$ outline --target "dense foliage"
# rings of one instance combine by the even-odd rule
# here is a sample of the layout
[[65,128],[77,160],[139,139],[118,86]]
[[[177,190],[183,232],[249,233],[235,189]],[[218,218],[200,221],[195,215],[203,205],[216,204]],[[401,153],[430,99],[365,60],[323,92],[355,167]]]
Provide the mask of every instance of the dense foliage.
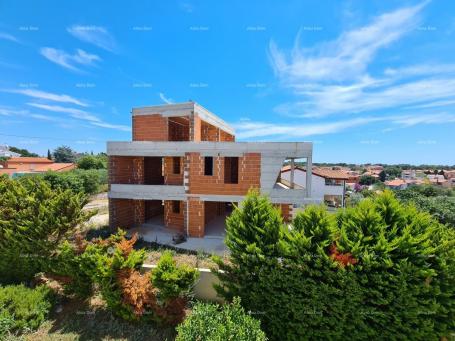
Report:
[[12,180],[3,175],[0,179],[0,283],[17,283],[31,279],[36,272],[43,271],[59,246],[68,234],[74,231],[78,225],[88,220],[90,214],[81,210],[87,202],[87,198],[82,194],[75,194],[68,190],[52,189],[47,182],[38,177],[29,177],[18,180]]
[[73,163],[76,159],[76,152],[73,150],[68,146],[60,146],[54,150],[53,155],[54,161],[58,163]]
[[101,190],[103,185],[107,184],[107,171],[103,169],[97,170],[93,169],[89,170],[76,169],[71,171],[63,172],[57,172],[49,171],[42,175],[40,174],[32,176],[42,176],[50,185],[52,189],[70,190],[76,193],[80,193],[91,194],[96,193]]
[[396,191],[395,194],[400,201],[407,204],[413,204],[420,210],[429,212],[436,219],[440,222],[455,227],[455,192],[452,190],[429,185],[424,186],[412,186],[407,188],[407,189]]
[[215,304],[199,303],[195,305],[190,316],[180,325],[177,328],[178,334],[175,341],[191,341],[195,340],[204,341],[210,341],[217,340],[222,341],[226,340],[247,341],[259,341],[266,340],[265,334],[260,328],[260,322],[247,314],[241,306],[239,298],[235,298],[232,304],[227,304],[220,306]]
[[0,339],[8,333],[12,333],[16,334],[37,329],[47,317],[52,306],[54,296],[51,290],[44,286],[40,286],[33,289],[20,285],[12,285],[10,286],[0,287]]
[[35,153],[30,152],[26,149],[22,149],[15,147],[11,146],[10,148],[9,146],[9,151],[14,152],[19,154],[23,157],[38,157],[39,155]]
[[334,215],[328,213],[324,207],[309,207],[297,215],[290,228],[285,227],[279,218],[279,212],[268,200],[253,193],[248,196],[241,208],[237,208],[227,220],[227,233],[226,242],[231,252],[231,264],[219,264],[224,273],[218,274],[223,284],[216,289],[227,299],[237,296],[241,297],[243,306],[260,319],[267,335],[274,340],[335,339],[407,339],[436,340],[455,331],[455,232],[432,219],[430,215],[400,204],[390,191],[382,194],[362,201],[355,207],[340,211]]
[[185,266],[177,266],[169,253],[164,253],[157,266],[150,274],[142,274],[140,270],[145,258],[145,251],[132,249],[136,241],[136,236],[129,240],[125,238],[125,233],[121,231],[105,240],[96,239],[88,243],[80,236],[75,239],[75,244],[64,243],[59,253],[58,260],[51,271],[63,282],[66,290],[83,297],[89,297],[92,293],[94,286],[97,286],[109,309],[118,316],[129,321],[142,321],[146,320],[169,324],[176,324],[184,320],[187,298],[197,277],[197,273],[195,269]]
[[81,157],[77,160],[77,167],[80,169],[86,169],[84,170],[93,169],[106,169],[107,167],[107,155],[105,154],[100,154],[98,155],[85,155]]

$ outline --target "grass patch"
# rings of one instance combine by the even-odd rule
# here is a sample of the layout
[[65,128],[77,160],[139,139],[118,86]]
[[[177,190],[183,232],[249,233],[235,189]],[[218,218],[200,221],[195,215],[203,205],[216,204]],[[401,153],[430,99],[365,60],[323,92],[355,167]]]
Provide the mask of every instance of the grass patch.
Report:
[[64,297],[54,310],[50,319],[45,322],[36,332],[23,335],[20,337],[10,337],[10,340],[28,340],[32,341],[51,340],[60,340],[64,341],[75,340],[150,340],[175,340],[175,332],[174,328],[163,328],[150,323],[130,323],[113,316],[105,307],[100,298],[95,297],[88,301],[81,301]]

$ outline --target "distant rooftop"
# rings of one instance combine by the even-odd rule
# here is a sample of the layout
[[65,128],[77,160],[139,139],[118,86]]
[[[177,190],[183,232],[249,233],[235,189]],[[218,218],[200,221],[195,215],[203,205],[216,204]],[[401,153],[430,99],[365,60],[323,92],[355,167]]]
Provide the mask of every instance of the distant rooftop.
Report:
[[189,116],[193,113],[196,113],[202,120],[227,132],[233,135],[235,134],[235,130],[226,122],[219,117],[195,102],[185,102],[183,103],[169,104],[149,106],[133,108],[132,113],[133,116],[144,115],[160,114],[164,117],[176,117]]

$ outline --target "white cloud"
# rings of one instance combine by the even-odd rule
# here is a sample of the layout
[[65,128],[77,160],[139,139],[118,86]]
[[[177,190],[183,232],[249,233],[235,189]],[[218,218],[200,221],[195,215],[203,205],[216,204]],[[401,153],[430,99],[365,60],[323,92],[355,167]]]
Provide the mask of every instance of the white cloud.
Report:
[[166,97],[163,93],[159,93],[159,96],[162,101],[168,104],[172,104],[174,103],[173,99],[169,98]]
[[6,40],[17,43],[20,43],[20,41],[14,36],[10,34],[4,32],[0,32],[0,39]]
[[112,124],[104,122],[93,122],[90,124],[97,126],[105,128],[113,129],[123,131],[127,131],[127,132],[131,131],[131,126],[121,125]]
[[403,8],[377,16],[369,25],[341,33],[336,40],[321,43],[311,48],[303,48],[299,46],[300,32],[297,37],[295,45],[290,53],[280,50],[274,42],[270,42],[269,55],[271,63],[276,75],[284,86],[292,89],[295,96],[295,100],[277,105],[274,110],[281,114],[302,117],[321,117],[334,114],[342,115],[361,113],[376,115],[378,111],[385,109],[427,108],[453,105],[455,100],[455,64],[442,64],[432,63],[412,65],[402,65],[398,68],[389,66],[375,76],[369,75],[369,67],[378,51],[392,44],[411,32],[419,25],[420,13],[427,1],[416,6]]
[[[290,138],[302,138],[310,136],[323,135],[337,133],[347,130],[347,129],[366,125],[374,123],[385,122],[389,123],[396,128],[404,128],[414,126],[420,124],[440,124],[455,123],[455,115],[446,113],[426,113],[428,114],[410,115],[399,115],[377,116],[363,117],[331,122],[332,121],[325,122],[302,124],[278,124],[243,120],[233,126],[236,130],[236,137],[240,139],[261,138],[279,136]],[[388,127],[384,132],[393,129]]]
[[357,79],[363,75],[371,61],[379,49],[383,48],[394,42],[416,27],[418,23],[417,15],[425,4],[421,4],[417,6],[404,8],[378,16],[370,25],[358,29],[342,33],[339,38],[333,41],[323,43],[313,48],[302,49],[299,44],[301,32],[298,34],[289,59],[284,52],[280,51],[274,41],[270,42],[270,54],[272,65],[277,75],[285,81],[292,83],[300,80],[327,81],[337,81]]
[[115,40],[105,27],[97,26],[92,26],[76,25],[67,28],[67,31],[75,37],[80,40],[97,46],[111,52],[115,51],[116,47],[116,43]]
[[112,124],[107,122],[105,122],[96,116],[86,111],[75,108],[65,107],[54,105],[49,105],[37,103],[26,103],[30,106],[41,109],[53,112],[67,113],[72,117],[83,121],[87,121],[89,123],[94,126],[112,129],[123,131],[131,131],[131,128],[129,126]]
[[88,53],[81,49],[77,49],[75,54],[72,55],[62,50],[57,49],[48,47],[44,47],[40,49],[40,53],[46,58],[51,61],[67,69],[78,72],[83,71],[77,67],[80,65],[94,65],[96,61],[100,61],[101,59],[98,55]]
[[89,105],[82,101],[68,95],[62,94],[57,94],[38,90],[34,89],[2,89],[0,91],[4,92],[21,94],[29,97],[57,102],[75,104],[81,106],[86,107]]
[[77,119],[89,121],[94,122],[100,122],[101,120],[97,117],[83,110],[78,109],[74,108],[64,107],[56,105],[50,105],[35,103],[27,103],[27,105],[31,106],[45,110],[55,112],[66,113],[70,114],[70,116]]

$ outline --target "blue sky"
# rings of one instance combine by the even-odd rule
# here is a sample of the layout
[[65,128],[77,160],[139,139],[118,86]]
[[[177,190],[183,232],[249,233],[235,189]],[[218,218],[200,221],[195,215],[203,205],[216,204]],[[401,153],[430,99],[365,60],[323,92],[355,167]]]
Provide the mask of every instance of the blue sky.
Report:
[[0,6],[0,142],[29,149],[43,154],[59,145],[66,144],[79,151],[104,151],[106,140],[131,140],[131,107],[195,100],[234,126],[240,141],[314,141],[314,162],[343,162],[424,163],[455,164],[455,2],[450,0],[416,1],[200,1],[40,1],[2,0]]

